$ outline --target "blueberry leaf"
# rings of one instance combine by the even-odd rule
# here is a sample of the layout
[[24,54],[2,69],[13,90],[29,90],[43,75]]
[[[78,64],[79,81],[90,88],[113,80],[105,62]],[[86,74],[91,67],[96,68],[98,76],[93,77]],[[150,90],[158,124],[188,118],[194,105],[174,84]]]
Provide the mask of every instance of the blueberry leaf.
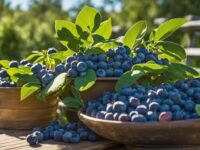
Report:
[[132,70],[134,71],[129,71],[125,73],[120,77],[115,86],[115,90],[118,92],[124,87],[131,86],[133,84],[140,78],[144,75],[144,72],[141,70]]
[[82,105],[81,101],[76,98],[72,97],[66,97],[62,99],[61,99],[64,104],[70,109],[74,109],[73,110],[75,109],[76,110],[81,108],[82,106]]
[[108,19],[101,23],[99,28],[94,32],[94,34],[102,36],[104,39],[109,39],[112,33],[112,25],[111,18]]
[[4,67],[5,68],[9,68],[9,61],[7,60],[0,60],[0,66]]
[[31,83],[26,83],[28,84],[24,84],[21,89],[20,94],[20,100],[22,101],[26,99],[41,88],[41,86]]
[[62,60],[64,60],[69,56],[71,56],[75,53],[73,51],[69,50],[65,51],[64,51],[51,54],[50,54],[49,58],[50,57],[51,59],[58,60],[56,61],[60,63],[64,61]]
[[101,15],[100,17],[99,11],[98,13],[95,9],[88,6],[85,6],[79,13],[76,19],[76,22],[75,23],[81,27],[84,31],[89,31],[91,33],[95,31],[99,28],[101,20]]
[[184,60],[186,58],[186,54],[185,49],[181,46],[173,42],[167,41],[160,41],[162,42],[158,42],[156,45],[156,47],[164,53],[166,52],[167,53],[174,55],[180,59],[180,60]]
[[183,18],[175,18],[170,20],[169,20],[161,24],[156,30],[154,38],[154,42],[159,42],[157,41],[162,40],[168,37],[173,33],[184,24],[188,21],[187,19]]
[[24,60],[26,60],[32,62],[38,58],[39,57],[44,55],[41,53],[35,53],[30,55]]
[[195,110],[199,117],[200,115],[200,104],[196,104],[195,109]]
[[71,80],[67,75],[67,73],[62,73],[60,74],[52,81],[46,86],[45,87],[40,93],[38,97],[41,99],[44,99],[45,97],[57,92],[60,92],[58,91],[63,89],[63,87],[65,87],[70,84]]
[[137,40],[139,40],[139,42],[141,38],[142,40],[142,36],[143,38],[145,34],[147,29],[147,26],[145,21],[140,21],[136,23],[126,32],[126,33],[124,37],[123,44],[127,46],[131,49],[133,48]]
[[12,76],[16,77],[24,83],[30,83],[38,85],[42,85],[41,84],[40,80],[36,77],[32,75],[27,74],[23,74],[17,73]]
[[199,75],[198,71],[197,71],[191,67],[187,65],[180,63],[172,63],[172,65],[177,69],[182,70],[187,74],[185,75],[190,74],[194,76],[198,76]]
[[74,84],[76,89],[80,91],[84,91],[88,89],[95,84],[96,79],[96,75],[94,70],[90,69],[88,69],[87,72],[88,73],[84,76],[80,76],[75,78]]

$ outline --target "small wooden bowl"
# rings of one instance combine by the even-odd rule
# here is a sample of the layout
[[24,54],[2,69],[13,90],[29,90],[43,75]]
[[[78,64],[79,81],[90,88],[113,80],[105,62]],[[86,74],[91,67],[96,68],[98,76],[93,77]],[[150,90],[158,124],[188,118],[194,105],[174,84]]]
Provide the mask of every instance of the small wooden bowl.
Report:
[[35,94],[32,95],[25,100],[24,101],[20,101],[20,87],[11,87],[7,88],[0,88],[0,128],[7,129],[30,129],[34,127],[43,126],[47,125],[52,120],[56,119],[56,114],[58,102],[58,100],[53,96],[48,97],[46,102],[42,102],[37,100]]
[[127,148],[132,149],[136,146],[146,146],[144,147],[155,146],[159,147],[162,146],[178,146],[183,145],[187,146],[194,145],[199,145],[200,143],[200,119],[187,120],[181,121],[162,122],[150,123],[133,123],[129,122],[111,121],[106,120],[98,119],[88,116],[83,113],[85,111],[79,110],[78,115],[80,119],[86,126],[99,135],[106,138],[114,141],[117,142],[125,144]]

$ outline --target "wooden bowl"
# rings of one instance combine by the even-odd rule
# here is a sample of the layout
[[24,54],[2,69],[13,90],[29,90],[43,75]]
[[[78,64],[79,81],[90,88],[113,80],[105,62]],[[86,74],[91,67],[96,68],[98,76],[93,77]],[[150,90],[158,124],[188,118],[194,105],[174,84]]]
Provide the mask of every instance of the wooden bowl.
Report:
[[106,120],[98,119],[85,115],[81,109],[78,113],[78,115],[80,119],[86,126],[99,135],[108,139],[121,143],[125,144],[129,149],[133,149],[136,146],[157,146],[157,147],[166,145],[167,146],[178,146],[183,145],[187,146],[192,145],[199,145],[200,143],[200,120],[198,119],[179,121],[164,122],[148,123],[133,123],[129,122],[111,121]]
[[20,99],[20,89],[22,88],[14,87],[10,87],[8,88],[0,88],[0,128],[9,129],[30,129],[34,127],[43,126],[47,125],[48,123],[56,118],[56,114],[58,102],[56,98],[57,97],[52,96],[48,97],[46,102],[42,102],[37,100],[35,94],[32,95],[25,100],[21,102]]

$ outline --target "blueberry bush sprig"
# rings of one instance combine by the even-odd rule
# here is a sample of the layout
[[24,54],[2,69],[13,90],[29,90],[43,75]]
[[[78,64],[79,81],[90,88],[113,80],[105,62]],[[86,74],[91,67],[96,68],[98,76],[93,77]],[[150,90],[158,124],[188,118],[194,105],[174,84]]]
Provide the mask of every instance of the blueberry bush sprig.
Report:
[[133,87],[127,87],[122,89],[118,92],[114,93],[109,92],[105,92],[97,101],[92,100],[88,102],[86,109],[86,114],[93,117],[101,119],[110,120],[114,120],[128,122],[147,122],[168,121],[185,120],[199,118],[200,114],[200,93],[199,95],[200,87],[200,77],[195,79],[177,80],[174,84],[164,83],[158,86],[152,86],[146,87],[139,85],[139,84]]
[[33,133],[28,135],[27,138],[27,142],[31,145],[36,145],[46,140],[52,139],[59,142],[72,143],[79,143],[82,141],[97,141],[101,138],[100,137],[83,125],[75,122],[71,122],[66,124],[67,125],[62,126],[56,121],[51,121],[47,127],[37,127],[33,129]]

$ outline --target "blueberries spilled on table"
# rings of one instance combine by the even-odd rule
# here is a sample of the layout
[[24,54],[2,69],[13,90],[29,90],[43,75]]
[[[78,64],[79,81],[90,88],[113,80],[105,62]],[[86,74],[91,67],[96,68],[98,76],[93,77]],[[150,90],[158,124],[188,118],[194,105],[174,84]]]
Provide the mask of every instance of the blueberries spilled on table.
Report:
[[68,57],[65,63],[60,64],[56,66],[55,71],[56,73],[67,72],[69,76],[73,78],[79,76],[85,76],[86,74],[87,69],[93,69],[95,72],[97,77],[119,77],[125,72],[131,69],[134,64],[138,64],[145,63],[149,61],[153,61],[158,64],[165,65],[169,63],[167,59],[163,58],[159,60],[158,55],[152,52],[150,52],[146,49],[144,48],[140,48],[136,50],[135,56],[129,56],[131,55],[131,51],[128,47],[124,46],[120,46],[115,49],[111,49],[107,51],[105,55],[103,54],[94,54],[88,55],[80,53],[72,56]]
[[74,122],[69,123],[63,126],[62,126],[56,121],[51,121],[48,126],[44,128],[42,127],[35,128],[33,129],[33,133],[28,135],[27,138],[27,142],[31,145],[35,145],[45,140],[52,139],[56,141],[60,141],[68,143],[79,143],[86,140],[89,141],[99,141],[100,139],[100,137],[83,125],[78,123]]
[[164,83],[158,86],[153,86],[145,88],[139,84],[133,87],[128,87],[124,88],[118,93],[104,92],[103,95],[96,100],[92,100],[88,102],[86,109],[86,114],[92,117],[99,118],[97,119],[114,120],[128,122],[151,122],[164,121],[183,120],[199,118],[199,117],[195,110],[195,105],[200,103],[200,77],[195,79],[187,79],[183,81],[178,80],[173,84]]

